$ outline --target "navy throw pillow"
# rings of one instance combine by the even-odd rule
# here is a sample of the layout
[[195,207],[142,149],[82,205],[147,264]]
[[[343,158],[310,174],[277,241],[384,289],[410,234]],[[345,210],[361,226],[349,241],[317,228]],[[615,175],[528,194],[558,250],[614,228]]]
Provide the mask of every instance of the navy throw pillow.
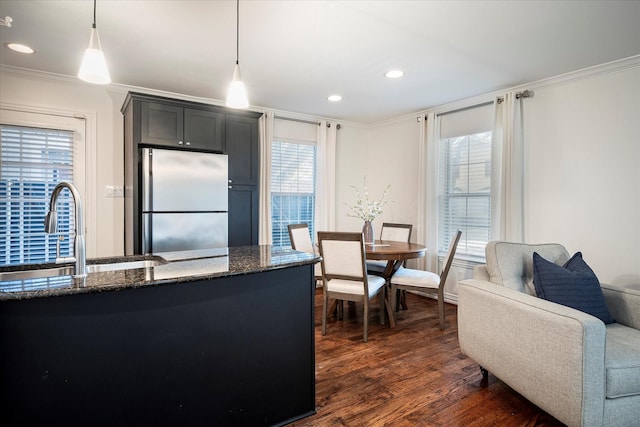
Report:
[[533,258],[534,286],[538,297],[579,310],[597,317],[606,324],[615,323],[609,311],[598,279],[595,274],[582,258],[582,253],[578,252],[562,266],[557,265],[544,258],[534,251]]

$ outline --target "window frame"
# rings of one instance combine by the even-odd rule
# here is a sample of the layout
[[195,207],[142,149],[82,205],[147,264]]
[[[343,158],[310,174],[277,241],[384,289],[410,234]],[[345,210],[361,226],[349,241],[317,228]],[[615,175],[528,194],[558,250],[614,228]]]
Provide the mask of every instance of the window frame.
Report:
[[[491,239],[491,208],[493,188],[491,186],[491,170],[492,130],[465,135],[437,138],[438,154],[437,158],[438,169],[437,176],[438,181],[436,189],[437,205],[437,240],[436,244],[438,257],[444,256],[448,248],[450,237],[446,232],[457,228],[451,219],[446,219],[450,224],[444,224],[443,204],[456,199],[466,201],[465,214],[465,227],[461,228],[463,233],[456,255],[457,258],[472,262],[481,263],[485,261],[484,248]],[[471,174],[469,170],[471,165],[478,163],[470,161],[471,151],[469,147],[473,136],[482,134],[489,144],[487,161],[488,169],[485,165],[485,178],[489,180],[488,192],[469,192]],[[481,218],[487,225],[468,226],[469,201],[474,199],[486,199],[486,208],[487,216]],[[467,191],[458,193],[450,191],[448,180],[452,179],[451,170],[455,166],[467,166]],[[458,140],[466,137],[466,151],[467,157],[465,162],[454,165],[450,162],[449,151],[452,140]],[[467,232],[467,228],[482,228],[487,230],[487,241],[482,243],[482,249],[473,252],[465,250],[471,241]],[[442,148],[446,143],[446,148]]]
[[[271,184],[269,190],[269,198],[271,206],[271,227],[272,245],[285,248],[291,248],[287,226],[289,223],[307,223],[310,232],[312,241],[314,241],[315,229],[315,219],[317,192],[317,182],[318,174],[317,165],[318,147],[316,142],[296,139],[286,138],[274,136],[271,145],[271,180]],[[278,143],[293,144],[304,146],[309,146],[313,147],[313,193],[300,192],[296,193],[278,192],[273,192],[275,180],[274,175],[274,148]],[[285,195],[289,194],[295,197],[305,197],[302,195],[311,195],[311,201],[306,203],[310,204],[311,215],[309,220],[299,219],[293,219],[285,223],[281,220],[276,222],[274,216],[276,210],[274,200],[274,193]],[[280,237],[276,239],[276,232]],[[286,241],[289,245],[285,245]]]
[[74,148],[73,152],[74,174],[74,183],[79,190],[84,210],[85,236],[87,257],[95,257],[97,253],[96,229],[97,219],[97,196],[94,190],[97,186],[97,177],[95,173],[88,173],[96,170],[96,112],[78,111],[74,112],[41,107],[4,103],[0,103],[0,123],[8,125],[66,130],[74,132]]

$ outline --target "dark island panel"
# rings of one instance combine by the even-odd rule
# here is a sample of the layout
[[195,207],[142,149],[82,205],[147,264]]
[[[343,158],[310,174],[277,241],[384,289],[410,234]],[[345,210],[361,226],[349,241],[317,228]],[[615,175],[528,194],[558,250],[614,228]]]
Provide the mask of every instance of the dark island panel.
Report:
[[257,273],[200,280],[173,285],[125,289],[117,292],[86,293],[61,297],[6,300],[1,305],[0,413],[9,425],[46,425],[87,426],[140,425],[239,426],[282,425],[315,412],[314,304],[313,263]]

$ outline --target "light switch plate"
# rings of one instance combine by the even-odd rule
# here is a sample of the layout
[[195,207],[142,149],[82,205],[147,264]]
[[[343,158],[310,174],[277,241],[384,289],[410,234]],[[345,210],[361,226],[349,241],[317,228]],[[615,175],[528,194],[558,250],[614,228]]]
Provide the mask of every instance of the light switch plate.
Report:
[[106,186],[105,187],[105,196],[108,198],[123,198],[124,196],[124,190],[123,186],[118,186],[108,185]]

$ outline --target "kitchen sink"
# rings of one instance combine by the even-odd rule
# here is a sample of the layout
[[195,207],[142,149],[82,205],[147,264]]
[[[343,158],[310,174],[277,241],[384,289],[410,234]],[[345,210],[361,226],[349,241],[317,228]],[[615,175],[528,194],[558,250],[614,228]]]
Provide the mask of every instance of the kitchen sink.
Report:
[[25,270],[5,272],[0,272],[0,281],[19,281],[31,279],[43,278],[61,276],[68,276],[73,275],[75,269],[73,265],[69,266],[63,266],[52,268],[43,269]]
[[[69,276],[73,275],[75,269],[73,265],[64,266],[42,269],[25,270],[4,272],[0,272],[0,281],[18,281],[42,278],[64,276]],[[161,259],[146,259],[148,260],[129,261],[101,264],[91,264],[86,266],[87,273],[91,273],[133,269],[146,268],[161,265],[167,262]]]

